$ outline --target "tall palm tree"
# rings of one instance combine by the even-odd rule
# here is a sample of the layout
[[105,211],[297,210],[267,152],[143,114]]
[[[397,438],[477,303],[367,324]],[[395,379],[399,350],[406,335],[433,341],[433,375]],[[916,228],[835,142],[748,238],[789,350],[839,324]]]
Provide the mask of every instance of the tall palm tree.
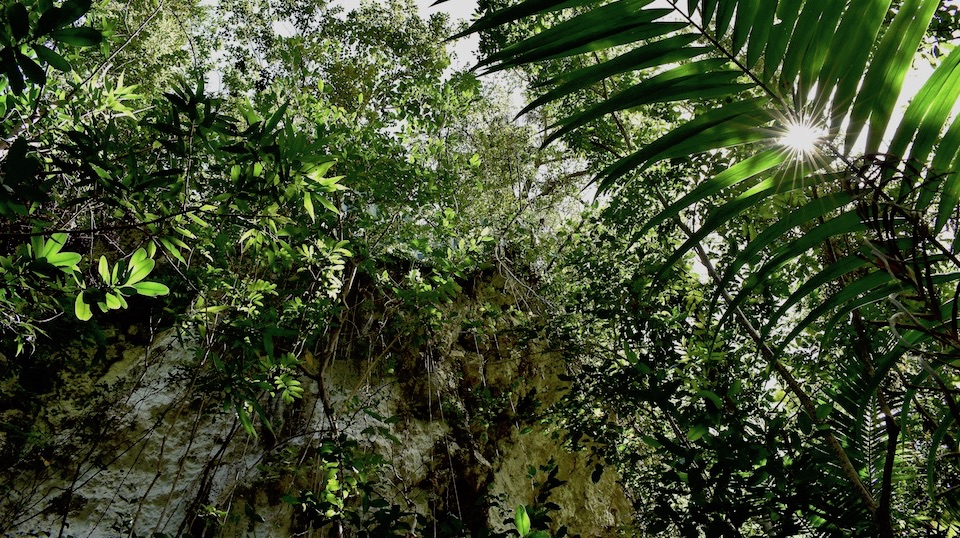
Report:
[[[933,503],[955,499],[953,485],[941,472],[945,452],[956,452],[960,415],[954,384],[960,364],[958,227],[957,210],[960,190],[960,120],[952,119],[960,92],[960,49],[946,55],[900,116],[897,109],[904,83],[940,3],[932,0],[616,0],[527,0],[486,14],[461,35],[490,30],[529,16],[562,21],[491,54],[480,65],[495,70],[606,50],[606,60],[555,76],[528,110],[626,73],[645,72],[639,83],[557,121],[546,139],[553,140],[606,115],[654,103],[710,101],[715,104],[596,174],[601,189],[646,178],[644,172],[662,161],[733,148],[738,161],[674,200],[662,195],[663,209],[646,227],[647,231],[670,220],[683,226],[689,238],[666,266],[695,251],[710,274],[725,305],[723,321],[744,330],[818,432],[826,455],[825,472],[841,481],[848,496],[834,505],[865,516],[865,535],[896,536],[891,513],[905,452],[924,448],[926,491]],[[787,192],[804,202],[781,210],[778,221],[751,240],[729,262],[716,266],[702,241],[738,217]],[[815,382],[827,384],[815,398],[813,383],[787,357],[792,341],[809,329],[819,327],[824,349],[841,325],[850,331],[848,361],[830,366]],[[822,263],[775,304],[771,318],[762,323],[745,310],[746,301],[771,275],[802,258]],[[697,228],[685,227],[683,216],[708,203],[712,208]]]

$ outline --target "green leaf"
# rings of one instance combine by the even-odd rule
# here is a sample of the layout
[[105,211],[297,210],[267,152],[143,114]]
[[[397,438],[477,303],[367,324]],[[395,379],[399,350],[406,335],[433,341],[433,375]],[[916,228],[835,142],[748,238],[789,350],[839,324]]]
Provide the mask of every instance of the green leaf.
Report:
[[621,159],[604,170],[598,177],[601,192],[608,189],[614,181],[629,172],[639,173],[658,161],[671,158],[706,152],[713,149],[769,139],[776,136],[756,128],[770,120],[769,114],[764,108],[764,100],[758,98],[735,102],[711,110],[676,128],[627,157]]
[[704,436],[709,430],[708,426],[704,424],[697,424],[688,432],[686,436],[689,441],[694,442],[698,440]]
[[[599,64],[586,67],[564,74],[547,81],[545,85],[554,84],[558,86],[532,102],[522,109],[518,117],[541,105],[597,83],[614,75],[692,59],[709,51],[709,47],[687,47],[698,37],[694,34],[681,34],[638,47],[617,57]],[[664,28],[665,32],[677,29],[675,22],[672,28]]]
[[529,534],[531,525],[529,517],[524,506],[519,504],[515,512],[514,521],[516,529],[521,537],[525,537]]
[[75,308],[74,312],[78,319],[82,321],[86,321],[92,318],[92,312],[88,304],[83,299],[84,292],[79,292],[75,300]]
[[764,55],[764,78],[768,80],[772,79],[775,72],[780,66],[794,31],[795,25],[800,14],[800,10],[803,4],[802,0],[781,0],[777,5],[777,11],[776,16],[781,20],[772,27],[769,40],[766,44]]
[[67,233],[57,233],[50,236],[50,238],[44,242],[40,253],[40,257],[45,257],[49,259],[52,256],[58,253],[65,244],[67,240]]
[[92,0],[68,0],[61,5],[62,13],[58,25],[61,27],[71,24],[77,21],[91,9],[92,4]]
[[57,28],[63,25],[61,21],[63,18],[63,10],[59,7],[54,6],[49,8],[41,14],[37,25],[34,31],[34,38],[41,38],[52,32]]
[[[816,291],[848,274],[858,271],[869,264],[868,260],[860,254],[851,254],[826,267],[808,280],[795,291],[772,315],[770,319],[779,319],[791,308],[805,297]],[[771,324],[764,329],[762,336],[767,337],[768,331],[775,326]]]
[[4,71],[7,77],[7,81],[14,95],[21,95],[26,87],[23,79],[23,75],[20,70],[14,51],[10,47],[0,50],[0,61],[2,61]]
[[905,0],[883,36],[864,78],[853,109],[846,139],[846,147],[851,148],[869,117],[866,152],[873,153],[877,151],[890,119],[904,80],[927,27],[939,3],[922,0]]
[[249,435],[255,438],[258,437],[257,433],[253,425],[250,417],[246,410],[242,407],[243,406],[239,404],[235,406],[235,407],[238,418],[245,432]]
[[123,304],[120,299],[118,295],[112,292],[107,292],[105,295],[105,302],[109,310],[110,309],[119,309]]
[[39,59],[56,69],[63,72],[68,72],[72,69],[68,61],[55,51],[41,44],[32,44],[31,47],[37,55]]
[[310,217],[313,222],[316,220],[314,210],[311,193],[306,191],[303,196],[303,204],[305,209],[307,213]]
[[960,48],[954,50],[938,67],[911,101],[890,143],[887,152],[892,155],[904,155],[907,147],[913,142],[909,159],[924,162],[929,153],[937,136],[941,131],[960,95]]
[[142,252],[144,253],[144,257],[140,259],[137,258],[136,254],[130,261],[127,278],[124,285],[132,285],[141,281],[149,275],[155,266],[155,261],[145,257],[145,253],[142,249],[138,249],[137,253]]
[[873,44],[883,25],[891,0],[869,0],[861,3],[857,9],[847,9],[842,17],[834,38],[828,51],[828,55],[819,77],[819,95],[828,95],[836,87],[836,92],[831,109],[830,125],[836,126],[847,113],[854,100],[862,76],[850,76],[850,73],[864,73],[873,46],[840,46],[847,43]]
[[102,40],[102,34],[94,28],[86,27],[72,27],[59,29],[51,32],[51,36],[55,41],[79,47],[90,47],[99,44]]
[[139,295],[154,297],[169,294],[169,288],[163,284],[147,281],[142,281],[132,285],[136,290]]
[[175,244],[175,238],[167,237],[163,237],[158,240],[164,248],[175,258],[182,263],[185,264],[187,263],[180,251]]
[[678,215],[682,210],[695,204],[703,202],[727,188],[755,177],[783,163],[790,156],[787,152],[779,148],[772,148],[753,156],[730,167],[702,184],[679,199],[660,212],[646,223],[641,230],[640,234]]
[[751,70],[756,64],[760,58],[769,39],[770,33],[775,19],[777,2],[760,0],[757,12],[755,16],[755,23],[751,29],[749,41],[747,45],[746,62],[746,67]]
[[528,0],[515,5],[511,6],[486,15],[465,30],[449,38],[451,40],[460,38],[470,34],[490,29],[503,24],[538,13],[546,13],[562,9],[573,8],[594,3],[596,0]]
[[59,268],[67,270],[78,271],[79,269],[77,265],[82,257],[80,254],[71,252],[59,252],[47,256],[46,258],[49,263]]
[[22,41],[29,33],[29,15],[25,6],[18,2],[10,6],[6,11],[8,23],[15,41]]
[[99,260],[98,269],[99,274],[101,278],[105,283],[109,285],[113,283],[111,279],[107,260],[105,256],[101,256]]
[[717,409],[723,409],[723,403],[720,397],[715,393],[711,391],[707,390],[699,390],[696,394],[706,399],[711,401]]
[[340,211],[335,207],[331,201],[324,197],[317,197],[317,201],[326,209],[332,213],[339,215]]
[[265,136],[271,134],[277,126],[282,119],[286,112],[289,103],[284,103],[274,112],[270,118],[265,124],[263,128],[263,132]]
[[[759,257],[765,248],[787,234],[789,230],[807,223],[815,219],[821,219],[852,202],[852,197],[845,192],[813,199],[801,207],[784,215],[776,222],[764,229],[754,240],[750,241],[728,266],[719,284],[722,287],[726,286],[740,268],[749,263],[754,264],[759,262]],[[795,241],[790,244],[790,249],[784,253],[783,257],[789,259],[798,257],[825,238],[854,231],[860,231],[863,227],[857,214],[849,211],[846,218],[837,218],[829,220],[817,228],[821,233],[809,236],[807,241]]]
[[667,102],[699,97],[723,96],[737,93],[752,87],[752,84],[743,84],[735,82],[742,74],[732,70],[720,70],[727,62],[723,59],[713,58],[684,64],[651,77],[583,111],[563,119],[556,123],[560,128],[551,133],[545,140],[546,144],[579,127],[604,115],[626,109],[659,102]]
[[650,23],[671,13],[672,9],[641,9],[653,0],[620,0],[593,9],[574,18],[560,23],[520,42],[507,47],[482,60],[477,66],[484,66],[496,62],[502,63],[489,71],[496,71],[503,68],[553,58],[563,57],[575,53],[580,47],[600,49],[608,42],[622,41],[615,36],[639,30],[643,33],[640,38],[657,36],[656,30],[651,32],[647,29]]
[[46,81],[46,74],[44,68],[39,65],[33,60],[27,56],[17,51],[16,55],[19,66],[24,75],[32,82],[38,85],[43,85]]

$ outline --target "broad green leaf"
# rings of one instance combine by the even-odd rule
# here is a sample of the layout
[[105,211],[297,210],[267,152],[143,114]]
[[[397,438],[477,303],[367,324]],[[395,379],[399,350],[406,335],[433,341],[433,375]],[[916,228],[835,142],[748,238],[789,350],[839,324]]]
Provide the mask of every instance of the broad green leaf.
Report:
[[326,209],[332,213],[339,215],[340,211],[335,207],[331,201],[324,197],[318,196],[317,201]]
[[92,318],[92,312],[88,304],[83,299],[84,292],[79,292],[75,300],[75,314],[79,320],[86,321]]
[[63,10],[59,7],[54,6],[49,8],[42,13],[34,30],[34,37],[39,38],[43,37],[50,33],[62,25],[61,21],[64,17],[63,14]]
[[111,280],[110,275],[109,268],[107,260],[105,256],[101,256],[99,260],[98,269],[99,274],[104,283],[109,285],[114,283]]
[[723,403],[720,397],[715,393],[711,391],[707,390],[699,390],[696,394],[700,396],[711,401],[717,409],[723,409],[724,407]]
[[46,83],[46,74],[44,68],[39,65],[33,60],[24,54],[17,52],[16,54],[18,63],[23,74],[32,82],[38,85],[42,85]]
[[105,302],[109,310],[110,309],[117,309],[121,308],[122,304],[118,295],[112,292],[107,292],[105,295]]
[[523,537],[529,534],[531,523],[525,508],[523,505],[518,505],[515,511],[514,521],[517,532]]
[[68,237],[66,233],[56,233],[43,243],[41,255],[43,257],[49,258],[59,252],[66,242]]
[[71,252],[57,252],[59,253],[52,254],[46,257],[48,263],[65,270],[79,271],[78,264],[82,257],[80,254]]
[[0,61],[2,61],[3,69],[6,74],[8,84],[14,95],[21,95],[26,87],[23,79],[23,75],[16,60],[16,55],[11,47],[5,47],[0,52]]
[[152,297],[169,294],[169,288],[163,284],[147,281],[142,281],[132,285],[139,295],[149,296]]
[[128,286],[140,282],[150,274],[155,266],[155,261],[152,259],[146,258],[148,259],[136,260],[138,261],[131,260],[127,278],[124,284]]
[[239,403],[236,407],[236,411],[238,419],[240,422],[242,427],[247,434],[255,438],[258,437],[257,433],[253,425],[250,417],[248,413]]
[[336,160],[328,160],[330,161],[323,162],[311,167],[305,175],[314,181],[321,183],[328,179],[324,176],[335,163],[336,165]]
[[100,32],[90,27],[72,27],[59,29],[51,32],[51,36],[55,41],[79,47],[89,47],[99,44],[102,40],[102,36]]
[[158,239],[162,246],[175,258],[183,264],[187,263],[185,259],[176,244],[179,242],[182,246],[183,243],[172,237],[163,237]]
[[265,124],[263,128],[263,132],[265,136],[271,134],[280,122],[285,114],[288,107],[288,103],[284,103],[274,112]]
[[16,2],[8,7],[6,11],[7,21],[12,32],[14,40],[19,42],[27,36],[30,28],[28,11],[22,3]]
[[68,61],[55,51],[41,44],[32,44],[31,47],[37,55],[39,59],[56,69],[63,72],[68,72],[72,69]]
[[185,237],[196,241],[197,237],[194,233],[187,229],[179,226],[172,226],[173,230]]
[[704,436],[709,430],[708,426],[704,424],[697,424],[687,433],[686,437],[689,441],[693,442],[698,440]]
[[66,0],[61,6],[61,16],[58,23],[60,27],[72,24],[78,20],[91,9],[92,4],[92,0]]

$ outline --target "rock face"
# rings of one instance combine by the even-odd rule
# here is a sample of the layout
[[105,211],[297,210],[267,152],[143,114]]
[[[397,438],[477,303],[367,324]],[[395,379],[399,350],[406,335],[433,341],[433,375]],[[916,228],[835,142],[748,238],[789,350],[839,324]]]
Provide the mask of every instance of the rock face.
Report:
[[[513,508],[522,503],[532,509],[535,530],[556,531],[562,526],[581,536],[609,536],[630,519],[632,509],[610,470],[595,483],[590,476],[594,468],[584,453],[568,454],[544,413],[563,389],[557,377],[565,362],[537,332],[537,315],[527,309],[512,282],[498,275],[486,275],[443,311],[444,317],[427,339],[402,340],[371,357],[353,353],[333,360],[321,374],[304,357],[304,397],[287,406],[276,398],[263,400],[273,431],[260,426],[258,439],[245,432],[233,408],[224,409],[222,393],[205,378],[202,347],[171,330],[135,347],[123,333],[107,346],[106,360],[100,368],[61,369],[27,413],[9,402],[0,412],[9,426],[0,438],[0,450],[12,465],[0,482],[0,528],[6,537],[45,536],[466,536],[512,532]],[[365,313],[367,327],[383,323],[375,308]],[[359,331],[350,338],[370,337]],[[14,428],[27,434],[10,436]]]

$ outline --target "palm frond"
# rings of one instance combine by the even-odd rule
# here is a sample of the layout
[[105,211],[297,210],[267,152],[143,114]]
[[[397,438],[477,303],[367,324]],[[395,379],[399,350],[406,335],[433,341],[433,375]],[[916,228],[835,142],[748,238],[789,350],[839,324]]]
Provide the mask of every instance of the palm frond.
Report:
[[[727,306],[721,322],[751,323],[742,309],[764,282],[799,259],[821,259],[823,264],[776,305],[760,330],[747,329],[801,401],[808,418],[823,427],[841,476],[861,488],[860,501],[874,515],[890,493],[890,462],[900,431],[878,417],[895,407],[910,410],[912,396],[901,397],[885,388],[892,372],[902,367],[906,356],[929,351],[910,346],[935,344],[960,355],[960,338],[956,325],[960,269],[956,244],[945,245],[939,236],[956,217],[960,188],[960,118],[949,123],[960,93],[960,48],[944,58],[899,119],[894,114],[903,86],[939,1],[905,0],[892,10],[892,0],[669,0],[670,10],[648,0],[568,1],[528,0],[482,17],[466,33],[488,30],[529,15],[574,15],[485,59],[480,65],[495,70],[590,52],[597,63],[550,78],[525,112],[625,74],[643,73],[639,82],[556,121],[545,138],[548,143],[607,115],[656,103],[681,103],[701,112],[598,172],[596,179],[602,191],[644,176],[645,171],[666,160],[733,148],[734,163],[665,206],[639,233],[707,207],[713,207],[659,271],[660,276],[708,238],[778,194],[790,193],[798,200],[730,259],[714,280]],[[875,316],[853,330],[863,342],[867,326],[878,340],[852,366],[830,370],[826,392],[838,412],[832,425],[819,416],[810,397],[779,361],[788,352],[792,341],[812,327],[821,327],[821,350],[829,348],[836,328],[865,311]],[[803,122],[821,132],[814,156],[791,153],[779,143],[792,124]],[[876,473],[883,479],[863,486],[857,472]],[[935,431],[957,427],[951,421],[940,420]],[[791,321],[785,335],[778,330],[784,320]],[[931,451],[941,441],[933,434]]]

